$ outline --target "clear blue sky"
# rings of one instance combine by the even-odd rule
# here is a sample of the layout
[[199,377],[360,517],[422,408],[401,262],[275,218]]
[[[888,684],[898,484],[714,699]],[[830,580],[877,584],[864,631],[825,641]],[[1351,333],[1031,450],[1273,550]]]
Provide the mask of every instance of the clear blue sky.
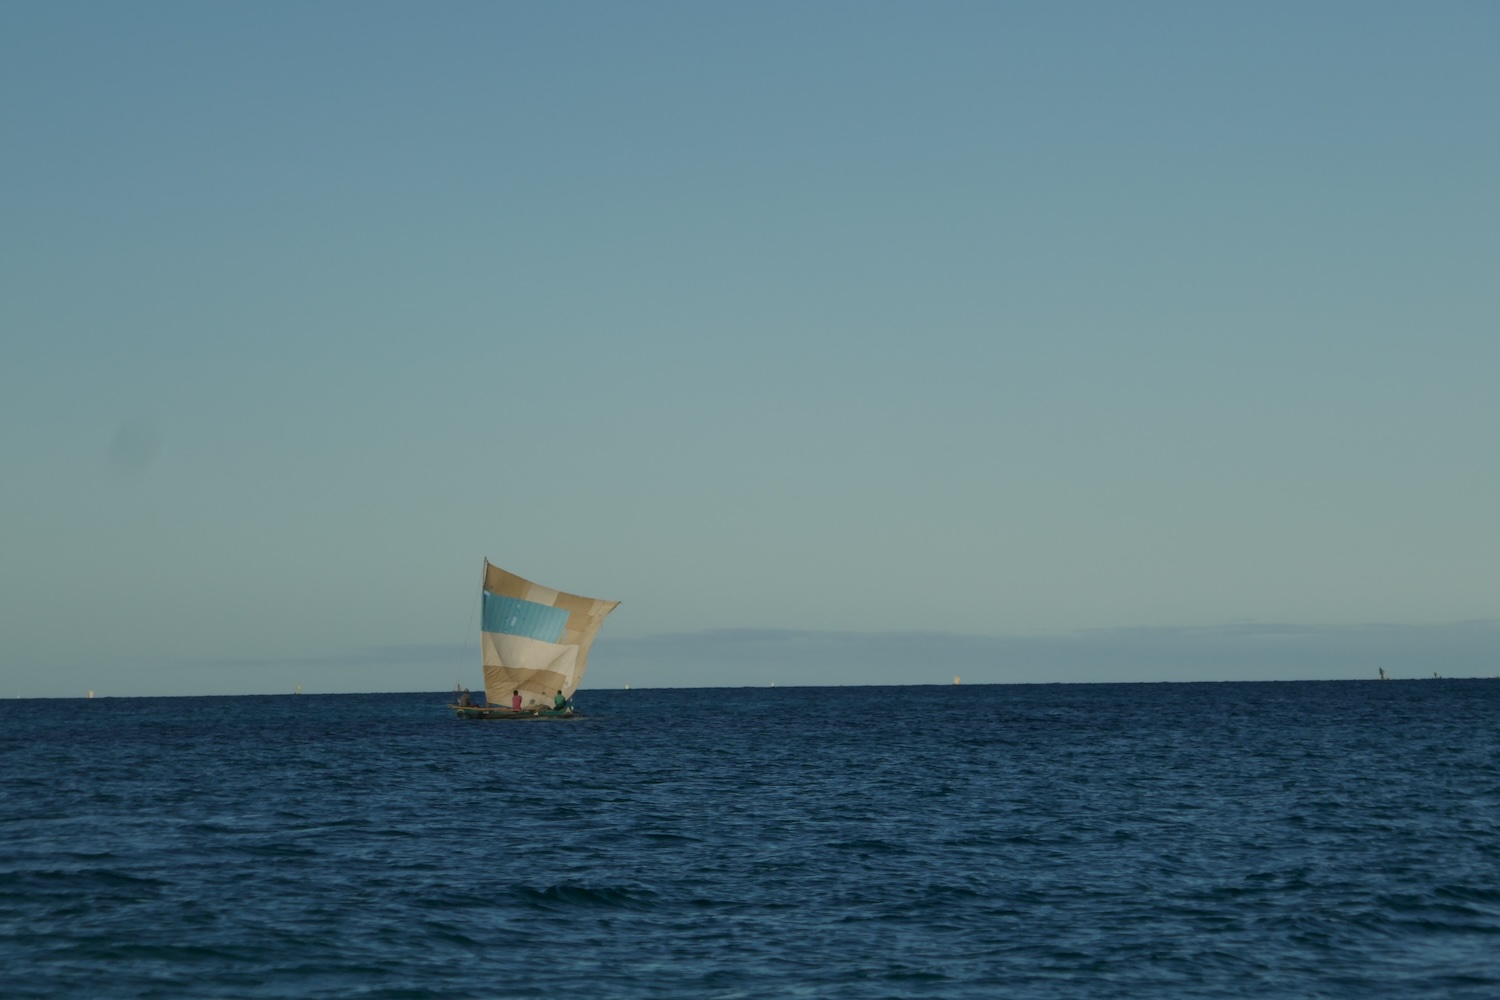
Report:
[[482,556],[551,585],[624,601],[597,645],[587,685],[1070,680],[1370,676],[1376,661],[1403,675],[1500,673],[1500,5],[1485,3],[10,4],[0,14],[0,696],[440,689],[478,676],[470,617]]

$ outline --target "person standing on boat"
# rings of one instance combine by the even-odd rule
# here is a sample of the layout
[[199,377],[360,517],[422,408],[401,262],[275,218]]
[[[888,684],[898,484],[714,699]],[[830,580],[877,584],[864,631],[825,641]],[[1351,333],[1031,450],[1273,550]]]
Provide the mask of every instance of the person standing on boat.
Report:
[[522,707],[522,699],[517,690],[513,690],[513,693],[511,705],[513,711],[519,712]]
[[458,699],[459,706],[466,707],[471,705],[471,696],[469,690],[466,688],[462,688],[459,694]]

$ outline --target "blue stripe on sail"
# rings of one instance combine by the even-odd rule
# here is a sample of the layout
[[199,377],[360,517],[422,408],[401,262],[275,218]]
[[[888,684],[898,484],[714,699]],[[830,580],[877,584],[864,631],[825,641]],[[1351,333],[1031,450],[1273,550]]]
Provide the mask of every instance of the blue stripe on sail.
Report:
[[569,614],[566,610],[534,602],[498,595],[483,591],[482,630],[486,632],[515,635],[552,643],[560,642]]

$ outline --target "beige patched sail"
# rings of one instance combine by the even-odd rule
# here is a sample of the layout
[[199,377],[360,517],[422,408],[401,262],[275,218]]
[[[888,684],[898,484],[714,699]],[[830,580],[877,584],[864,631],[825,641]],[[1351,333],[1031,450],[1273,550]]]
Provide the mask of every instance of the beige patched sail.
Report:
[[551,706],[557,691],[570,698],[582,680],[590,647],[605,617],[618,606],[619,602],[583,597],[539,585],[486,562],[483,586],[481,639],[486,697],[492,705],[511,706],[513,692],[519,692],[524,707]]

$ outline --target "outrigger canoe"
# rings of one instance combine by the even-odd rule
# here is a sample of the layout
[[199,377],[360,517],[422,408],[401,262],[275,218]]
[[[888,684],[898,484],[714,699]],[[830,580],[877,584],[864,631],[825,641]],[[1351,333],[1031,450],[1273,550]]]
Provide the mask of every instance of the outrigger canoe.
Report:
[[[501,569],[485,560],[481,584],[481,653],[485,705],[464,704],[468,698],[458,698],[449,706],[459,718],[523,720],[581,718],[571,705],[561,709],[552,708],[558,695],[570,700],[583,679],[589,650],[605,617],[618,606],[618,601],[591,598],[550,588]],[[510,707],[518,695],[522,706],[518,712]]]
[[547,719],[580,719],[585,717],[570,706],[563,709],[524,709],[520,711],[496,706],[482,706],[451,704],[448,706],[455,711],[458,718],[483,720],[500,719],[517,721]]

